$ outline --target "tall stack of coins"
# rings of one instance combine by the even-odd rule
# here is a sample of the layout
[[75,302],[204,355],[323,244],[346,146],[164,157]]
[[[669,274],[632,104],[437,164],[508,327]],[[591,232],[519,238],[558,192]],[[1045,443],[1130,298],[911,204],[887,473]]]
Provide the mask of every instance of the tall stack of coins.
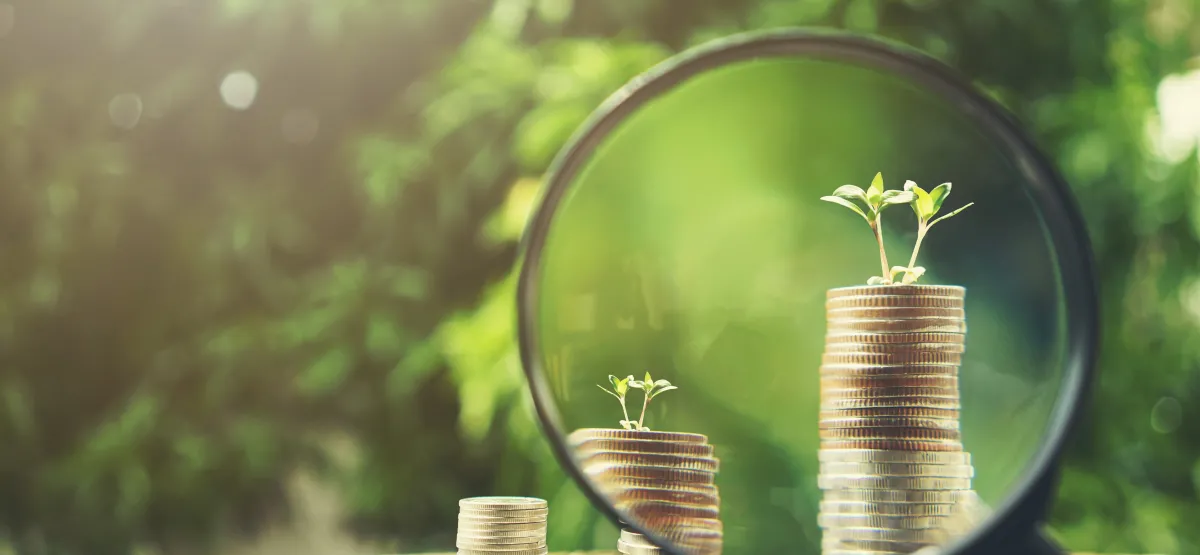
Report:
[[[605,429],[582,429],[572,433],[567,439],[583,472],[616,508],[638,524],[671,542],[672,546],[693,555],[717,555],[722,551],[723,527],[719,515],[720,500],[715,478],[720,465],[705,435],[696,434]],[[650,553],[656,548],[639,535],[630,532],[618,543],[623,553]]]
[[861,552],[906,554],[950,540],[962,511],[956,504],[970,498],[973,473],[970,456],[962,447],[959,423],[958,369],[965,350],[965,289],[958,287],[911,285],[884,285],[833,289],[827,292],[827,337],[821,368],[820,461],[819,487],[824,491],[819,516],[825,555],[837,555]]
[[546,540],[548,508],[546,500],[524,497],[479,497],[459,500],[460,507],[456,545],[459,555],[544,555],[548,553]]

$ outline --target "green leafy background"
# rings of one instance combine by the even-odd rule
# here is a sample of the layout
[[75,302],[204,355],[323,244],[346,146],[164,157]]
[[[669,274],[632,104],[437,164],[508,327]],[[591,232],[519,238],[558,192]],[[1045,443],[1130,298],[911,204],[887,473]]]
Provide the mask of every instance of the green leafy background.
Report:
[[[483,494],[532,494],[551,500],[551,548],[612,548],[616,534],[557,467],[533,417],[513,342],[516,242],[550,160],[589,113],[628,79],[689,46],[739,31],[802,25],[870,32],[920,48],[954,66],[1014,113],[1059,163],[1080,199],[1096,249],[1105,309],[1101,381],[1084,428],[1072,444],[1051,523],[1057,537],[1075,551],[1186,553],[1200,551],[1200,436],[1197,417],[1200,308],[1200,177],[1195,140],[1160,140],[1183,120],[1161,117],[1163,81],[1198,68],[1200,5],[1194,0],[903,0],[715,0],[619,2],[556,0],[93,0],[9,0],[0,9],[0,452],[0,549],[31,554],[186,553],[358,553],[444,551],[452,547],[458,498]],[[222,81],[238,70],[254,76],[253,102],[244,110],[223,103]],[[686,388],[662,399],[683,400]]]

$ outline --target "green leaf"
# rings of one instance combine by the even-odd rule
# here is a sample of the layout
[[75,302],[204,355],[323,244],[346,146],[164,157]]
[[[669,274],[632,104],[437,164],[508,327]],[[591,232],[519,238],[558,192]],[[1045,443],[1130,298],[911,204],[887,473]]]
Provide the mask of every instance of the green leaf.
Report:
[[891,277],[893,282],[898,274],[904,273],[909,271],[909,267],[899,266],[893,266],[890,271]]
[[329,394],[335,391],[345,380],[350,373],[354,362],[354,357],[350,350],[343,348],[338,348],[328,351],[316,360],[298,377],[297,384],[300,391],[307,395],[316,396]]
[[928,225],[931,227],[935,224],[939,222],[947,219],[956,215],[974,204],[973,202],[967,204],[952,212],[934,220]]
[[864,211],[849,201],[839,197],[831,196],[823,196],[821,200],[842,205],[850,209],[861,216],[870,223],[870,219]]
[[866,194],[869,205],[876,208],[880,203],[884,188],[884,183],[881,172],[876,174]]
[[642,381],[633,380],[628,381],[628,386],[632,388],[645,390],[646,383]]
[[908,204],[912,202],[915,197],[912,192],[895,190],[884,191],[882,198],[882,203],[879,209],[881,211],[885,208],[891,205]]
[[951,192],[951,183],[947,182],[935,187],[929,194],[933,201],[933,214],[936,214],[940,209],[945,200]]
[[664,379],[660,379],[655,381],[655,386],[658,387],[667,387],[672,385],[669,381]]
[[910,284],[916,282],[925,272],[925,268],[919,266],[908,269],[909,270],[905,275],[902,281],[903,284]]
[[867,283],[869,285],[883,285],[889,283],[884,277],[874,276],[869,279]]
[[904,191],[908,191],[911,192],[917,185],[914,181],[908,180],[907,179],[903,187]]
[[679,387],[671,385],[667,385],[657,390],[651,395],[651,400],[664,392],[676,389]]
[[614,392],[608,389],[603,387],[604,386],[597,385],[597,387],[601,389],[603,391],[615,397],[619,400],[621,400],[621,396]]
[[629,430],[634,430],[634,425],[638,422],[629,420],[621,420],[620,422],[624,429]]
[[859,200],[865,204],[869,204],[867,194],[860,187],[853,185],[843,185],[833,191],[833,196],[835,196],[849,200]]
[[647,371],[645,375],[644,381],[648,384],[652,384],[655,382],[654,381],[650,373]]
[[918,186],[914,186],[913,191],[916,196],[914,203],[919,218],[926,220],[934,215],[932,198],[928,193]]

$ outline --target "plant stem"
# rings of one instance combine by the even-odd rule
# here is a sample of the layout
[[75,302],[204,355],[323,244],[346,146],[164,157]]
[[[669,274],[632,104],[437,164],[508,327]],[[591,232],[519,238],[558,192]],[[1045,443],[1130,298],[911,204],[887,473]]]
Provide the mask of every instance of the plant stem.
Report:
[[882,236],[882,231],[880,214],[876,213],[875,221],[871,223],[871,227],[876,237],[880,251],[882,272],[882,277],[885,283],[891,283],[890,267],[887,260],[886,253]]
[[625,422],[629,422],[629,418],[625,402],[625,398],[623,395],[620,399],[624,416]]
[[646,409],[647,408],[650,395],[649,391],[646,391],[642,411],[638,423],[638,428],[643,428]]
[[910,260],[908,266],[908,270],[906,273],[910,275],[912,274],[912,268],[915,267],[918,254],[920,248],[924,237],[928,229],[926,221],[923,220],[919,222],[918,234]]

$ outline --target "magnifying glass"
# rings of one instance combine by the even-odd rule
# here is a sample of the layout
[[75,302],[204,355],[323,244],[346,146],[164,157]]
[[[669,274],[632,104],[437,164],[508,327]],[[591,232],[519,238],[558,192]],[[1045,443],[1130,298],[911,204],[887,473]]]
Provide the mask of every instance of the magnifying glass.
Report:
[[787,31],[732,37],[682,54],[634,80],[602,105],[558,158],[527,234],[519,290],[520,349],[537,410],[558,458],[598,508],[625,528],[619,546],[624,553],[913,553],[925,549],[969,553],[1057,553],[1037,527],[1047,510],[1063,440],[1079,414],[1095,358],[1098,307],[1089,243],[1076,205],[1060,175],[1004,110],[936,61],[898,45],[844,34]]

